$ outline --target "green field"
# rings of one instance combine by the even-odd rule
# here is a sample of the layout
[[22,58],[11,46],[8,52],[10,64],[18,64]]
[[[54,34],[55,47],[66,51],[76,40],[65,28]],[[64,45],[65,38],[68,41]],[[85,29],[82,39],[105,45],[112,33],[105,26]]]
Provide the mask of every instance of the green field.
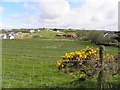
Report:
[[[56,61],[67,52],[69,52],[79,50],[84,48],[87,46],[91,46],[96,48],[98,47],[100,47],[89,42],[82,41],[78,42],[71,41],[67,41],[53,40],[55,39],[49,40],[42,40],[37,39],[39,40],[3,40],[2,43],[2,65],[3,71],[2,69],[3,79],[3,88],[32,88],[51,87],[63,87],[63,88],[67,87],[71,88],[70,87],[76,88],[74,87],[89,88],[94,88],[97,86],[92,84],[96,83],[96,81],[89,81],[82,83],[76,83],[74,78],[70,77],[69,75],[58,71],[56,65]],[[106,47],[107,52],[113,54],[117,54],[118,50],[116,47]],[[113,82],[117,83],[117,79]]]
[[64,32],[59,32],[47,31],[41,31],[39,32],[38,32],[35,34],[39,36],[39,38],[49,39],[53,39],[56,38],[56,34],[59,34]]

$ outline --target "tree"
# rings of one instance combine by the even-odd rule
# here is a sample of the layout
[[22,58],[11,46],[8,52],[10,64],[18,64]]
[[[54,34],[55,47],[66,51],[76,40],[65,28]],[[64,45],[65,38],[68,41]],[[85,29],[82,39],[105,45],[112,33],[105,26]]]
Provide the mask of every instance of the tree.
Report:
[[108,37],[110,36],[105,35],[105,33],[101,31],[92,31],[94,32],[90,32],[86,38],[88,40],[96,44],[109,45],[113,42],[114,42],[115,39],[112,37]]
[[117,39],[119,43],[120,41],[120,31],[118,31],[116,32],[114,33],[118,35],[119,36],[115,37],[116,41]]

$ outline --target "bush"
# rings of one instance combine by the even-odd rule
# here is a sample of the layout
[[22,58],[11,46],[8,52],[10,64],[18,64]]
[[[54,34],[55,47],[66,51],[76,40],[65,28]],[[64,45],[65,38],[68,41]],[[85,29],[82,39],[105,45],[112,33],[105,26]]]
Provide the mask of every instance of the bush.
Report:
[[100,31],[92,31],[94,32],[90,32],[86,38],[86,40],[90,41],[96,44],[105,45],[114,45],[111,43],[115,42],[115,39],[113,37],[105,36],[104,32]]
[[[88,79],[94,79],[98,78],[95,76],[98,75],[99,72],[101,71],[100,66],[101,65],[99,61],[100,60],[99,58],[99,54],[98,49],[95,49],[91,47],[86,47],[85,49],[78,51],[67,53],[63,56],[60,58],[61,59],[57,61],[57,67],[59,71],[62,71],[69,74],[71,76],[75,78],[77,78],[82,81],[84,81]],[[104,77],[104,78],[108,78],[105,80],[107,80],[111,79],[111,75],[115,74],[116,73],[118,68],[117,69],[117,65],[116,60],[114,56],[109,54],[105,54],[107,55],[104,55],[103,66],[102,70],[106,73]]]
[[23,30],[19,29],[21,30],[14,29],[16,30],[11,30],[16,33],[19,32],[26,33],[30,33],[30,31],[28,30],[21,29]]
[[114,33],[118,35],[118,36],[113,39],[116,39],[119,43],[120,41],[120,31],[118,31]]
[[76,33],[79,38],[79,39],[84,40],[86,40],[86,38],[91,31],[85,30],[78,30],[80,31],[76,31]]

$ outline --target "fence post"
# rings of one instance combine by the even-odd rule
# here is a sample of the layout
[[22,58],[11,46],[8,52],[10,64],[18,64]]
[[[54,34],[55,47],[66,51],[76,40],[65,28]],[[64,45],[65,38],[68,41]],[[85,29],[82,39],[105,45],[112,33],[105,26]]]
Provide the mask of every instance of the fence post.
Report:
[[100,72],[98,74],[98,89],[101,90],[103,89],[104,80],[103,76],[104,78],[103,73],[103,69],[102,71],[103,63],[103,59],[105,47],[102,45],[101,45],[99,49],[99,55],[100,61],[99,59],[100,67]]

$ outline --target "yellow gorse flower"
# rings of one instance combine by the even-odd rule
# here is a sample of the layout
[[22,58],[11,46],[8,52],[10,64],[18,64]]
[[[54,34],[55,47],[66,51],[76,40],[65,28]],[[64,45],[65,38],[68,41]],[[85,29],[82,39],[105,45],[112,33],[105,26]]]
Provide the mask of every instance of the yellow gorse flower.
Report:
[[[99,54],[98,50],[100,49],[96,48],[98,49],[95,49],[92,47],[87,46],[86,48],[78,51],[67,53],[63,56],[60,58],[61,59],[57,61],[57,65],[55,65],[59,68],[58,69],[68,70],[69,73],[70,71],[69,75],[70,73],[70,76],[75,77],[77,77],[77,75],[78,74],[79,77],[82,78],[86,78],[88,74],[88,73],[86,73],[87,72],[88,72],[86,69],[85,74],[84,72],[80,71],[81,70],[77,71],[77,74],[74,74],[76,73],[75,71],[76,67],[75,69],[73,68],[75,70],[70,69],[72,70],[66,68],[68,64],[68,68],[75,67],[75,64],[73,60],[78,61],[77,63],[79,63],[79,69],[83,68],[81,69],[84,70],[84,65],[87,69],[88,67],[90,69],[95,67],[93,67],[94,65],[97,66],[96,64],[100,64],[99,63],[100,58],[99,60]],[[103,62],[106,63],[108,61],[109,63],[109,60],[115,60],[115,57],[113,55],[107,54],[103,56],[104,60]],[[91,60],[90,62],[88,61]],[[72,60],[72,64],[71,62]],[[91,70],[90,72],[92,72]]]
[[80,78],[85,78],[85,76],[86,76],[84,72],[81,72],[80,74]]
[[63,65],[63,60],[66,60],[68,62],[70,60],[83,60],[89,58],[87,59],[94,58],[94,59],[98,58],[99,55],[97,55],[98,50],[92,48],[91,49],[88,45],[85,49],[78,51],[67,53],[63,56],[61,58],[58,62],[57,60],[57,67],[62,66],[63,67],[62,63]]

